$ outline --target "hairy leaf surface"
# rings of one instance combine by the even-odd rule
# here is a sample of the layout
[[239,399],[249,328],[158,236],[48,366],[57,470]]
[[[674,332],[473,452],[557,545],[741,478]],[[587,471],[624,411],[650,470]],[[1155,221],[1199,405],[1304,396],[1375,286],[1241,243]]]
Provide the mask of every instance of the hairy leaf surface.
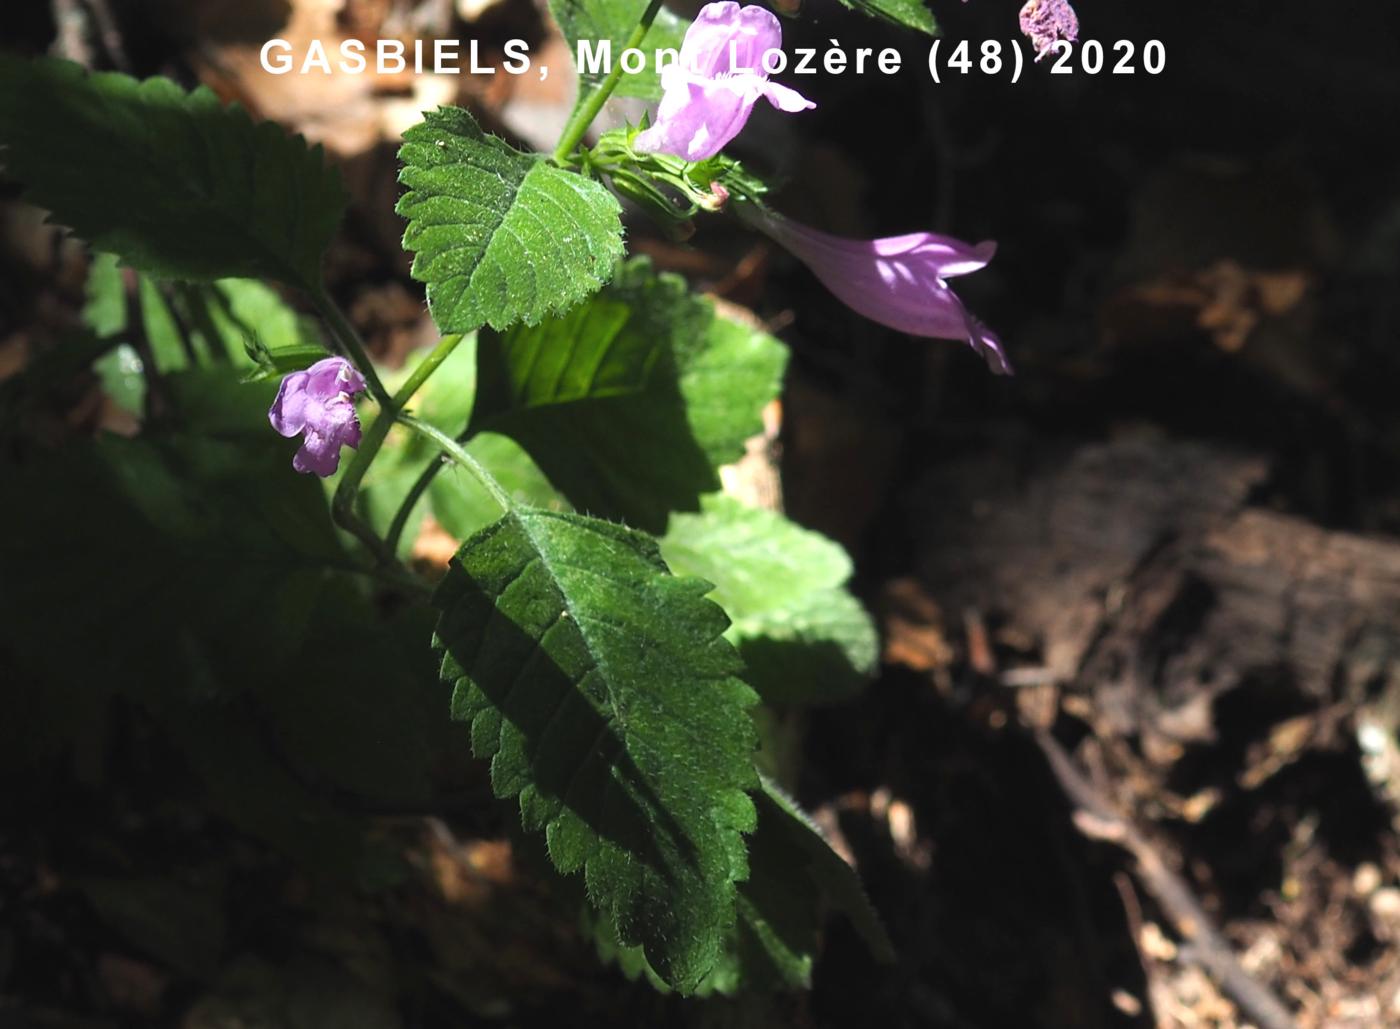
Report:
[[832,907],[846,915],[875,958],[888,962],[894,959],[894,947],[878,914],[872,906],[856,873],[833,849],[809,815],[776,783],[764,775],[759,796],[760,818],[780,825],[793,856],[801,855],[800,865],[824,893]]
[[201,281],[228,277],[271,278],[306,289],[319,285],[321,257],[342,216],[346,198],[337,173],[325,163],[322,152],[270,123],[256,123],[238,106],[226,106],[206,87],[188,93],[166,78],[141,81],[116,73],[90,74],[69,61],[31,61],[0,55],[0,164],[26,187],[25,197],[100,250],[115,254],[131,267],[165,278]]
[[700,514],[675,513],[660,547],[669,565],[680,574],[696,575],[716,583],[713,597],[733,620],[727,636],[738,647],[748,667],[747,679],[768,703],[805,703],[845,699],[861,689],[877,660],[877,636],[872,621],[861,605],[844,587],[852,572],[851,561],[839,545],[770,511],[749,507],[725,494],[704,497]]
[[[888,963],[895,953],[882,922],[868,900],[856,873],[832,848],[807,814],[772,781],[763,776],[757,800],[758,824],[749,845],[750,877],[740,885],[737,901],[738,918],[720,959],[696,992],[732,995],[740,991],[809,988],[824,920],[824,907],[844,913],[877,960]],[[607,924],[595,922],[590,925],[602,960],[615,962],[630,979],[645,975],[657,988],[665,989],[640,948],[621,945]]]
[[607,281],[623,253],[620,205],[599,182],[554,166],[540,156],[518,152],[498,138],[484,133],[464,109],[446,107],[425,114],[425,121],[408,131],[399,155],[403,165],[399,180],[410,189],[399,201],[396,211],[409,222],[402,242],[414,255],[412,276],[426,284],[430,311],[443,334],[468,332],[488,324],[500,330],[520,321],[533,325],[546,315],[567,309]]
[[711,303],[689,293],[683,279],[655,273],[647,261],[624,264],[613,284],[564,316],[499,336],[487,333],[478,341],[477,402],[471,422],[473,431],[494,431],[512,437],[528,451],[556,487],[580,510],[627,521],[653,532],[663,532],[670,510],[696,510],[700,495],[719,488],[715,467],[741,457],[745,439],[761,430],[761,409],[779,390],[787,356],[783,346],[767,334],[715,316]]
[[473,536],[460,550],[434,599],[442,614],[434,643],[443,653],[442,677],[453,685],[453,715],[471,724],[473,750],[491,761],[492,786],[500,797],[518,796],[525,828],[544,831],[552,860],[563,873],[583,870],[589,897],[626,944],[643,946],[649,963],[674,987],[689,993],[715,964],[735,916],[735,883],[748,875],[743,834],[754,828],[754,729],[746,710],[757,698],[737,677],[743,664],[723,638],[726,616],[705,597],[707,582],[670,576],[651,538],[620,526],[576,515],[520,508]]

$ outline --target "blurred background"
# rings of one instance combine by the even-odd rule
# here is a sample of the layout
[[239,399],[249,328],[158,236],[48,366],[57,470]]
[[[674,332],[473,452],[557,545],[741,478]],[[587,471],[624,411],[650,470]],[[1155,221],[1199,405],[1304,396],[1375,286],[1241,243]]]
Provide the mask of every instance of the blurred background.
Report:
[[[630,248],[756,316],[793,347],[788,382],[769,442],[789,515],[846,545],[883,639],[882,673],[860,700],[795,716],[787,729],[802,758],[798,795],[860,872],[900,951],[893,967],[874,964],[847,924],[832,919],[810,995],[678,1002],[601,965],[567,904],[558,904],[508,841],[510,812],[487,805],[483,770],[460,758],[461,738],[433,742],[430,789],[410,804],[292,775],[324,808],[315,827],[248,815],[285,786],[215,752],[216,737],[259,739],[257,722],[214,725],[204,762],[168,742],[170,730],[116,699],[40,758],[7,746],[0,832],[0,1027],[377,1028],[454,1025],[868,1025],[1030,1029],[1174,1026],[1400,1027],[1400,290],[1400,7],[1367,2],[1077,3],[1083,39],[1165,43],[1163,74],[1110,75],[926,76],[923,37],[814,0],[785,26],[785,46],[899,47],[906,69],[895,77],[816,76],[799,83],[818,109],[795,118],[760,109],[732,152],[780,184],[773,206],[830,232],[867,237],[930,229],[1001,246],[989,269],[959,281],[959,294],[1003,339],[1019,374],[996,379],[960,344],[906,339],[846,311],[794,260],[726,217],[709,218],[682,244],[631,218]],[[398,241],[396,141],[424,109],[457,102],[519,146],[551,148],[574,95],[568,55],[543,6],[521,0],[15,0],[0,9],[0,46],[211,89],[325,146],[343,172],[353,206],[328,263],[328,281],[379,359],[391,366],[436,337]],[[32,364],[79,318],[89,258],[0,181],[0,384]],[[551,76],[267,75],[257,51],[272,36],[291,40],[476,38],[486,59],[521,37]],[[47,441],[131,428],[95,376],[81,374],[25,415]],[[933,0],[947,39],[1015,39],[1015,0]],[[9,733],[25,736],[45,714],[8,704]],[[441,562],[453,543],[429,527],[416,555]]]

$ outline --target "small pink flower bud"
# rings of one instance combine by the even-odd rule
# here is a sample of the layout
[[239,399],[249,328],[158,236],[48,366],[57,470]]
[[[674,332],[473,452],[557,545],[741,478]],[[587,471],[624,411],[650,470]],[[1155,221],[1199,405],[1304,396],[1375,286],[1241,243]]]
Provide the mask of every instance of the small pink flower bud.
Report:
[[728,204],[730,197],[728,189],[719,182],[713,182],[710,187],[710,193],[697,201],[700,207],[708,211],[715,212],[722,211]]

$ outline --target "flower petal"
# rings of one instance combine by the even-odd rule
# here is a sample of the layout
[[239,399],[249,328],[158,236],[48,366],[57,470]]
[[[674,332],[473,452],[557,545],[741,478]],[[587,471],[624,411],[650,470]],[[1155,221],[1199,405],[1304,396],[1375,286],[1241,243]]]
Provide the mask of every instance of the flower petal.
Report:
[[968,315],[973,329],[970,344],[975,352],[982,356],[993,373],[1001,375],[1014,375],[1014,370],[1005,352],[999,337],[973,316]]
[[[705,78],[712,78],[733,73],[745,68],[758,72],[764,52],[781,47],[781,25],[771,12],[758,5],[741,6],[730,0],[724,0],[701,7],[685,36],[679,56],[679,64],[690,73]],[[731,67],[731,43],[733,58]]]
[[322,399],[326,399],[342,393],[357,393],[365,390],[365,381],[360,372],[343,357],[331,356],[318,361],[305,371],[308,376],[308,392]]
[[946,276],[968,273],[986,265],[995,251],[995,244],[988,242],[972,246],[952,238],[930,233],[917,233],[871,240],[856,240],[833,236],[765,212],[758,217],[757,226],[802,260],[831,293],[853,310],[879,323],[916,336],[965,341],[977,351],[997,374],[1009,374],[1011,369],[998,337],[973,317],[945,281]]
[[781,24],[769,10],[756,5],[742,6],[729,0],[703,6],[686,33],[677,62],[661,69],[663,97],[653,124],[633,140],[637,151],[668,153],[694,162],[714,156],[742,130],[759,96],[765,96],[773,106],[792,113],[816,106],[794,90],[768,82],[761,63],[764,53],[781,47]]
[[874,250],[878,255],[891,257],[904,256],[928,265],[942,278],[956,277],[977,271],[989,264],[996,252],[996,244],[990,240],[973,245],[953,238],[932,233],[916,233],[910,235],[873,240]]
[[298,434],[305,427],[306,386],[310,377],[308,371],[298,371],[284,377],[274,401],[269,410],[269,420],[276,433],[289,438]]
[[293,470],[306,474],[315,474],[323,478],[333,475],[338,469],[340,458],[340,446],[339,441],[331,439],[313,430],[308,430],[302,446],[293,457]]
[[765,82],[763,89],[763,94],[770,104],[782,111],[792,113],[815,108],[815,103],[789,87],[773,82]]
[[639,152],[660,152],[682,157],[689,161],[699,161],[715,155],[741,131],[751,111],[757,96],[748,96],[727,81],[705,83],[692,80],[666,93],[659,108],[656,124],[636,136],[634,147]]
[[354,395],[365,390],[365,377],[343,357],[329,357],[317,362],[307,369],[286,375],[269,413],[269,419],[275,430],[288,437],[304,432],[303,444],[294,457],[293,468],[300,472],[328,476],[338,469],[340,448],[344,445],[359,446],[361,430],[353,399]]

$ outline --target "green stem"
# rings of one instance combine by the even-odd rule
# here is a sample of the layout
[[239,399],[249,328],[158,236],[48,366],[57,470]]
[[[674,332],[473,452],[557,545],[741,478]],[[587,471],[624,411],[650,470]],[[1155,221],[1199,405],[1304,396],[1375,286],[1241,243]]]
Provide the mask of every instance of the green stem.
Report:
[[[434,349],[419,365],[392,399],[397,411],[402,412],[411,398],[426,380],[446,359],[464,338],[461,334],[444,337]],[[397,553],[399,542],[413,508],[431,483],[434,476],[441,466],[441,462],[435,460],[424,469],[402,501],[391,522],[386,538],[386,543],[390,551]]]
[[[364,434],[354,457],[337,487],[332,504],[333,517],[340,526],[360,540],[383,568],[398,568],[397,547],[409,512],[403,508],[396,515],[387,540],[381,540],[371,525],[356,514],[355,502],[364,477],[394,424],[400,422],[431,438],[442,435],[439,431],[406,415],[404,408],[417,391],[451,354],[464,338],[461,334],[446,335],[419,364],[392,397],[380,379],[357,333],[341,310],[321,288],[311,292],[312,300],[345,355],[361,372],[381,409],[380,414]],[[509,499],[488,473],[447,437],[443,436],[461,455],[497,501],[508,507]],[[407,503],[410,509],[416,495]]]
[[[623,73],[619,52],[614,61],[612,68],[600,85],[576,107],[565,128],[553,156],[556,163],[565,163],[576,148],[614,90]],[[636,48],[640,45],[662,5],[661,0],[650,0],[637,25],[623,46],[623,50]]]
[[330,329],[334,338],[348,358],[365,377],[370,391],[378,403],[387,411],[393,411],[393,401],[378,375],[356,331],[337,304],[326,295],[322,287],[310,293],[313,304]]
[[413,509],[443,466],[443,460],[435,459],[424,468],[412,485],[398,508],[390,525],[386,538],[388,547],[397,553],[398,545]]
[[447,455],[470,472],[486,490],[504,512],[510,512],[514,507],[513,500],[488,471],[455,440],[438,428],[409,415],[399,415],[401,423],[432,441]]
[[314,305],[325,321],[340,349],[364,376],[370,391],[380,405],[382,411],[362,437],[361,443],[337,488],[332,503],[332,514],[335,522],[362,542],[380,566],[391,567],[397,565],[397,555],[354,510],[354,503],[362,480],[393,424],[397,410],[392,399],[379,377],[355,330],[337,304],[330,299],[323,287],[309,291]]
[[460,333],[443,337],[430,353],[422,360],[392,398],[392,405],[396,412],[403,410],[411,398],[424,383],[452,353],[464,338]]
[[371,463],[378,452],[395,420],[393,409],[383,410],[362,437],[360,446],[337,487],[332,504],[332,511],[335,521],[358,538],[381,565],[390,566],[397,564],[396,550],[380,539],[371,526],[354,512],[354,502],[363,479]]

